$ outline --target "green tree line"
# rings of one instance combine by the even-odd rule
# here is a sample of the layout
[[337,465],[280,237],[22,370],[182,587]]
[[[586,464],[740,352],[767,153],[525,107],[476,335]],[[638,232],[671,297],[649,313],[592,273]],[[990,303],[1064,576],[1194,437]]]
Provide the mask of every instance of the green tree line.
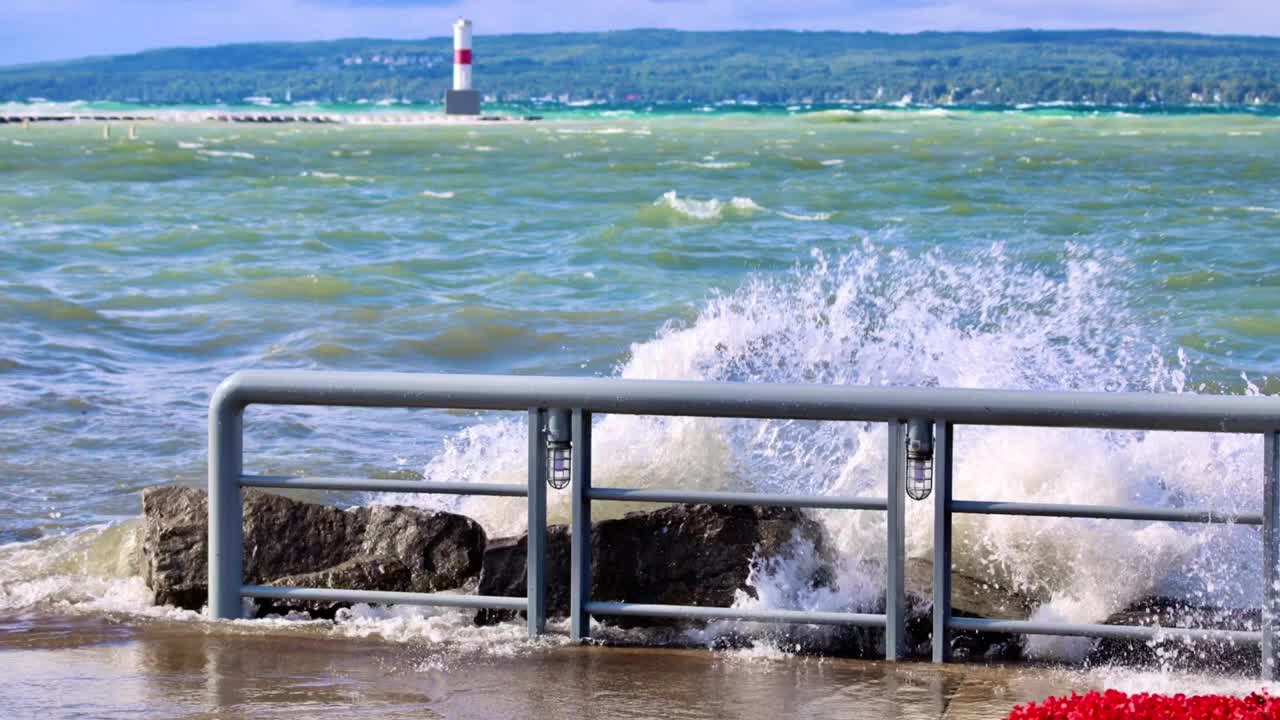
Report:
[[[505,101],[558,96],[619,102],[705,102],[744,98],[766,103],[849,100],[891,102],[908,95],[922,103],[986,103],[1085,102],[1101,104],[1280,103],[1280,38],[1116,31],[1010,31],[986,33],[924,33],[910,34],[770,31],[697,32],[634,30],[618,32],[476,36],[476,88]],[[451,45],[447,37],[416,41],[360,39],[304,43],[270,43],[156,50],[128,55],[0,68],[0,99],[105,100],[163,103],[237,102],[251,95],[335,102],[389,98],[437,101],[450,84]]]

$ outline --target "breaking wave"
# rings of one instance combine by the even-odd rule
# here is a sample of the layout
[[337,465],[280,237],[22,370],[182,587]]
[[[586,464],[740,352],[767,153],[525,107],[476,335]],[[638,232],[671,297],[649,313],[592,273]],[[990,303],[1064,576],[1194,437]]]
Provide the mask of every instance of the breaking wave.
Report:
[[[627,378],[978,388],[1188,392],[1192,366],[1180,350],[1169,347],[1160,329],[1127,313],[1126,262],[1122,256],[1068,246],[1051,266],[1030,267],[1011,259],[1000,244],[964,255],[937,250],[915,255],[867,241],[841,257],[815,252],[811,261],[782,276],[753,276],[735,292],[712,296],[691,323],[669,323],[650,341],[635,344],[616,375]],[[1041,599],[1037,617],[1096,623],[1140,598],[1160,594],[1223,607],[1256,606],[1260,599],[1258,533],[1244,527],[966,515],[955,517],[956,571],[988,580],[994,591]],[[961,426],[957,431],[956,497],[968,499],[1215,508],[1231,511],[1257,511],[1262,450],[1256,437]],[[886,433],[883,424],[614,416],[596,420],[594,482],[606,486],[699,488],[883,497]],[[755,569],[759,599],[741,598],[742,605],[867,611],[883,597],[884,525],[882,513],[815,511],[839,562],[837,588],[809,590],[801,563]],[[481,423],[458,433],[424,469],[427,480],[523,481],[526,435],[522,422]],[[470,498],[449,506],[479,519],[494,537],[524,531],[522,503]],[[908,504],[909,557],[928,559],[932,548],[932,503]],[[1032,654],[1069,656],[1079,652],[1078,644],[1031,640]],[[568,493],[552,493],[549,512],[553,522],[568,520]],[[723,212],[723,204],[681,202],[693,213]],[[598,503],[599,516],[632,510]],[[395,498],[395,502],[423,502],[416,496]]]

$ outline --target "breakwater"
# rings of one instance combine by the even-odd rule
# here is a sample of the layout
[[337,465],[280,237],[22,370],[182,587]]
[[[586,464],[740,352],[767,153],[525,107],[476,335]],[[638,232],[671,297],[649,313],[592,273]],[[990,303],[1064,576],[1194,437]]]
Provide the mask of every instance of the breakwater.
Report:
[[507,115],[450,116],[438,113],[309,113],[292,111],[234,112],[200,111],[178,111],[174,110],[137,113],[114,113],[16,114],[0,115],[0,124],[97,123],[130,123],[141,122],[176,123],[285,124],[356,125],[467,125],[481,123],[527,122],[541,120],[542,116],[534,115],[517,116]]

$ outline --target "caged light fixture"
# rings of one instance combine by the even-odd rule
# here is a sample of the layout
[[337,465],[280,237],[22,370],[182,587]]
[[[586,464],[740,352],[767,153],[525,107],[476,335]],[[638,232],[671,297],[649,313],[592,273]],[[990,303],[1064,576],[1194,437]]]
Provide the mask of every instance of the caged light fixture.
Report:
[[931,493],[933,482],[933,423],[927,420],[913,419],[908,421],[906,448],[907,467],[906,492],[911,498],[918,501],[927,499]]
[[548,485],[557,490],[566,488],[571,481],[572,452],[570,412],[564,409],[552,409],[547,412]]

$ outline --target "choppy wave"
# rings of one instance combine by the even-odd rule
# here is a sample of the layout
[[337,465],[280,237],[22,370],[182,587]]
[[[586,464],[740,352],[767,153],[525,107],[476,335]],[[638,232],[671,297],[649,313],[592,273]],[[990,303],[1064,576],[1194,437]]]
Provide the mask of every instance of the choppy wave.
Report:
[[[1081,119],[1069,133],[1042,118],[922,124],[958,132],[950,140],[924,132],[907,160],[892,121],[865,132],[786,119],[750,135],[734,122],[660,121],[654,141],[572,135],[542,147],[558,125],[494,131],[492,160],[529,173],[466,168],[463,129],[420,134],[373,128],[346,131],[342,160],[332,160],[334,128],[316,127],[261,154],[275,127],[157,128],[155,154],[137,144],[100,143],[92,129],[32,128],[35,150],[10,147],[7,169],[31,173],[2,202],[14,241],[0,250],[11,273],[12,363],[23,362],[4,399],[11,463],[34,467],[47,461],[25,436],[46,424],[40,392],[70,381],[87,400],[46,415],[72,442],[49,476],[86,457],[134,483],[200,471],[203,450],[192,434],[171,431],[204,422],[199,387],[243,365],[607,373],[627,340],[646,337],[663,317],[681,318],[632,348],[616,374],[635,377],[928,385],[1184,391],[1201,379],[1238,388],[1233,368],[1268,368],[1276,328],[1261,305],[1276,261],[1250,228],[1275,221],[1267,174],[1234,147],[1260,149],[1248,137],[1214,140],[1244,120]],[[1153,589],[1214,604],[1255,604],[1257,536],[1248,529],[967,516],[956,521],[960,568],[1049,600],[1042,613],[1088,622]],[[1256,509],[1260,450],[1250,438],[961,428],[960,496]],[[657,487],[751,488],[882,494],[883,430],[874,426],[601,417],[596,431],[600,482]],[[470,419],[457,415],[402,435],[398,418],[322,434],[332,417],[265,432],[259,451],[303,471],[371,467],[417,453]],[[883,525],[872,513],[818,513],[842,559],[838,588],[821,593],[795,589],[804,565],[758,566],[759,597],[739,600],[771,607],[863,608],[881,593]],[[10,561],[0,549],[0,583],[11,607],[57,603],[88,607],[112,597],[142,613],[153,612],[134,572],[100,575],[80,564],[58,572]],[[524,426],[486,422],[455,434],[426,470],[435,480],[524,481]],[[788,275],[753,277],[736,290],[686,306],[700,286],[733,286],[747,267],[775,268],[794,259],[796,246],[841,247],[851,227],[897,224],[909,235],[814,257]],[[45,527],[43,504],[20,502],[16,528],[49,531],[133,512],[133,485],[116,488],[113,510],[88,501],[81,517]],[[1068,143],[1082,167],[1029,183],[1053,191],[1024,205],[1026,173],[993,172],[1006,166],[1049,172],[1061,156],[1031,142]],[[522,530],[522,503],[497,500],[460,504],[498,535]],[[1095,140],[1097,127],[1160,126],[1128,154]],[[314,166],[379,178],[332,203],[338,184],[298,174]],[[927,556],[930,508],[912,505],[910,551]],[[259,152],[260,161],[193,162],[195,146]],[[1132,257],[1075,249],[1056,255],[1068,233],[1100,248],[1131,241]],[[1130,188],[1135,210],[1096,204],[1097,187]],[[1173,169],[1155,178],[1130,159],[1155,146]],[[749,170],[714,167],[656,171],[662,161],[711,163],[750,159]],[[971,249],[989,235],[1012,237],[1021,265],[998,248]],[[447,309],[480,305],[510,313],[487,323]],[[972,219],[930,211],[938,203],[990,208]],[[1208,373],[1178,358],[1179,341],[1216,366]],[[697,255],[699,261],[656,276],[650,264]],[[968,150],[994,155],[962,176],[957,168]],[[441,634],[452,620],[441,616],[404,631]],[[288,431],[313,430],[305,458]],[[1240,172],[1227,179],[1209,157],[1227,157]],[[525,303],[534,288],[549,310],[530,315]],[[628,170],[593,183],[605,160]],[[567,517],[563,496],[555,494],[553,517]],[[898,252],[932,242],[946,252]],[[479,214],[450,212],[464,198]],[[366,626],[400,621],[369,613]],[[584,159],[570,164],[556,159],[566,149]],[[44,137],[74,139],[62,152]],[[245,313],[267,298],[271,313]],[[1220,198],[1208,213],[1205,187]],[[600,504],[601,516],[626,509]]]
[[660,163],[661,166],[673,166],[694,167],[703,169],[722,170],[742,169],[749,168],[751,164],[745,161],[723,161],[711,159],[706,159],[699,161],[675,160]]
[[126,612],[138,614],[169,614],[177,611],[151,606],[150,595],[140,575],[139,557],[141,540],[137,521],[82,529],[66,535],[0,546],[0,611],[41,609],[65,612]]
[[256,159],[255,155],[251,153],[243,151],[227,151],[204,149],[199,149],[196,153],[209,157],[246,159],[251,160]]
[[912,108],[882,108],[875,107],[862,109],[841,108],[802,113],[797,116],[810,122],[829,123],[854,123],[887,122],[921,118],[949,118],[955,116],[955,112],[946,108],[934,107]]
[[749,213],[765,209],[748,197],[732,197],[727,203],[715,198],[704,200],[679,197],[675,190],[666,193],[653,204],[657,207],[668,208],[685,217],[696,220],[707,220],[718,219],[732,213]]
[[346,175],[339,173],[325,171],[307,170],[299,173],[299,177],[308,177],[320,180],[339,181],[351,183],[354,182],[373,182],[372,178],[354,175]]
[[[804,221],[824,221],[833,218],[833,213],[794,213],[763,207],[749,197],[734,196],[726,202],[716,198],[702,199],[680,196],[675,190],[664,193],[652,206],[670,214],[664,218],[680,221],[711,222],[728,219],[749,217],[756,214],[771,214],[793,220]],[[656,219],[665,219],[660,215]]]

